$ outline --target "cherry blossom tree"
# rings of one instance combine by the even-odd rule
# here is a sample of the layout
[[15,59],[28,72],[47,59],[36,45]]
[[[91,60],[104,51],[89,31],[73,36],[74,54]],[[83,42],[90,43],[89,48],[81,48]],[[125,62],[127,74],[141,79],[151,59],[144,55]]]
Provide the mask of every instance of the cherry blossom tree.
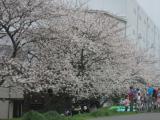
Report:
[[[45,3],[47,7],[47,14],[41,17],[41,19],[37,19],[38,13],[34,16],[32,16],[36,23],[30,25],[24,29],[28,34],[20,34],[18,31],[15,35],[16,37],[19,33],[22,37],[18,37],[16,44],[21,45],[25,44],[31,41],[37,41],[27,46],[32,51],[24,61],[21,61],[14,57],[4,60],[2,70],[0,70],[0,75],[6,76],[10,76],[10,80],[16,85],[18,84],[23,87],[23,89],[30,91],[39,91],[50,88],[53,90],[54,94],[65,93],[80,98],[98,97],[103,95],[121,94],[135,81],[140,86],[144,86],[146,80],[154,77],[154,71],[150,71],[155,59],[150,57],[147,51],[141,48],[137,49],[133,43],[125,37],[123,29],[125,24],[118,20],[118,19],[100,11],[92,11],[84,9],[68,9],[66,4],[61,6],[60,1],[58,7],[53,4],[55,1],[50,2]],[[0,21],[2,31],[7,32],[3,26],[3,20]],[[14,29],[9,29],[11,33],[14,32]],[[22,42],[24,35],[25,37],[24,42]],[[139,80],[138,78],[143,78],[143,80]],[[32,11],[29,16],[31,15]]]
[[[132,42],[122,36],[123,27],[119,27],[121,23],[115,19],[108,16],[100,12],[90,13],[90,11],[68,11],[67,16],[62,16],[51,21],[46,21],[45,25],[43,24],[44,29],[46,29],[40,37],[42,46],[40,52],[44,55],[44,59],[49,58],[45,64],[47,65],[49,61],[53,61],[57,59],[60,63],[61,59],[64,62],[67,58],[67,63],[64,63],[70,66],[69,70],[71,70],[70,75],[74,78],[71,83],[76,83],[76,88],[69,86],[71,94],[78,94],[78,96],[85,97],[93,96],[96,97],[103,94],[111,94],[115,91],[118,93],[123,93],[132,83],[132,81],[137,81],[137,83],[144,86],[145,82],[145,76],[144,72],[148,71],[147,67],[149,62],[154,61],[148,59],[145,55],[148,52],[139,51]],[[51,65],[58,62],[57,61],[49,63],[49,66],[53,66]],[[143,80],[137,80],[137,78],[143,78]],[[65,80],[60,78],[59,80],[63,81]],[[68,85],[64,82],[65,86]],[[51,69],[57,69],[55,67]],[[147,64],[147,59],[149,60]],[[50,80],[53,81],[53,79]]]
[[[49,19],[49,17],[55,17],[60,15],[59,11],[68,3],[63,4],[61,3],[65,1],[63,0],[38,0],[1,0],[0,3],[0,39],[2,39],[2,42],[7,41],[9,45],[12,45],[13,49],[11,56],[13,58],[17,56],[18,52],[23,50],[27,51],[27,47],[24,47],[27,46],[29,44],[31,44],[36,41],[29,40],[32,35],[32,30],[36,29],[39,22],[42,22],[43,19],[43,22],[46,18]],[[29,52],[30,54],[30,49]]]

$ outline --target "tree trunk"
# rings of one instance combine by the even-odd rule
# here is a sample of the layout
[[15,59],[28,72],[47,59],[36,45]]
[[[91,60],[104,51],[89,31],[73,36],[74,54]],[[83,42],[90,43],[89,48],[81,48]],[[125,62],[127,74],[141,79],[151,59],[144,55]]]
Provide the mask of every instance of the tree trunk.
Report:
[[15,58],[17,54],[18,49],[17,51],[17,49],[18,48],[13,45],[13,51],[11,57],[11,58]]

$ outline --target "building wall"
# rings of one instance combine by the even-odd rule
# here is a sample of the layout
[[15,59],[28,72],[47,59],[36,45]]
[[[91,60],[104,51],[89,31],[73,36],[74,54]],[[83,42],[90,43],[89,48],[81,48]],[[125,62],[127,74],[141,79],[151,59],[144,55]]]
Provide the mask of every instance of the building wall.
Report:
[[137,0],[127,0],[127,15],[126,13],[127,20],[127,24],[128,28],[127,29],[127,33],[128,37],[134,40],[137,44],[138,45],[143,48],[150,49],[150,52],[151,54],[157,56],[155,57],[160,57],[159,54],[159,47],[160,43],[159,40],[160,40],[159,36],[160,32],[158,28],[154,23],[148,16],[145,12],[136,1]]
[[117,28],[122,29],[119,33],[121,33],[119,34],[123,36],[121,37],[125,37],[126,35],[126,26],[127,24],[126,19],[125,19],[122,17],[117,16],[105,11],[95,10],[88,10],[88,13],[90,13],[86,16],[90,17],[87,19],[92,19],[92,16],[94,20],[95,18],[94,19],[95,15],[97,17],[98,15],[99,19],[101,17],[105,17],[106,22],[108,18],[109,19],[112,20],[113,25],[114,24],[117,23]]
[[4,88],[0,87],[0,98],[8,98],[9,94],[9,90],[6,88]]
[[160,31],[158,28],[151,19],[151,17],[150,19],[144,10],[143,10],[136,0],[90,0],[90,2],[88,3],[89,8],[94,9],[101,10],[105,10],[108,12],[110,12],[119,16],[123,16],[125,17],[127,22],[126,33],[127,37],[133,41],[140,47],[148,49],[151,49],[151,53],[160,58],[159,52],[160,48]]
[[7,100],[2,100],[1,98],[0,103],[0,119],[8,119],[8,117],[11,118],[13,117],[13,105],[11,101],[10,106],[9,105],[9,101]]
[[149,40],[148,42],[147,29],[148,19],[149,19],[148,17],[143,10],[137,3],[135,0],[127,0],[127,15],[126,13],[127,20],[127,24],[128,28],[127,29],[127,33],[128,37],[135,41],[136,44],[137,42],[137,45],[144,48],[148,48],[150,45],[151,44]]
[[8,114],[9,116],[9,118],[13,118],[13,100],[23,99],[23,95],[22,91],[17,89],[18,88],[10,88],[10,91],[9,88],[6,88],[0,87],[0,119],[8,119]]
[[103,10],[110,12],[116,15],[123,16],[127,15],[126,14],[126,7],[127,1],[125,0],[89,0],[88,5],[88,6],[90,9]]
[[[12,99],[23,99],[23,92],[22,89],[17,89],[17,88],[10,88],[10,90],[9,90],[9,88],[3,88],[3,87],[0,87],[0,99],[3,99],[4,97],[6,100],[7,98],[12,98]],[[9,91],[11,91],[9,92]],[[10,94],[10,95],[9,95]],[[0,108],[1,109],[1,108]]]
[[0,119],[4,119],[8,118],[8,101],[6,101],[0,100],[0,107],[1,105],[0,110]]

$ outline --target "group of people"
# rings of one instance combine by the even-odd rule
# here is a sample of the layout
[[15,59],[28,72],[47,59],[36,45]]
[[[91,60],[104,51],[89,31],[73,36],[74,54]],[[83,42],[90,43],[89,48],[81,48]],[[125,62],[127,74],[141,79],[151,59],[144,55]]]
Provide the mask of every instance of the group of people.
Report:
[[65,116],[69,116],[72,115],[70,116],[82,113],[88,113],[89,111],[89,107],[88,109],[87,105],[79,106],[81,105],[77,104],[75,106],[74,104],[70,110],[68,109],[65,110],[64,114]]
[[125,106],[125,111],[133,111],[133,107],[134,108],[138,111],[150,111],[155,110],[160,108],[160,88],[155,88],[150,85],[148,85],[145,91],[142,91],[138,88],[134,88],[132,85],[129,89],[128,92],[125,96],[125,98],[122,104]]

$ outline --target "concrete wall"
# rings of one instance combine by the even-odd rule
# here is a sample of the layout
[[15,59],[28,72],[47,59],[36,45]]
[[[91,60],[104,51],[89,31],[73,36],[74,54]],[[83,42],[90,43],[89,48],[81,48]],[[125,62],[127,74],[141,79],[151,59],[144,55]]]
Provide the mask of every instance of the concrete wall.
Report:
[[127,15],[126,13],[127,21],[127,33],[128,37],[134,40],[140,47],[150,49],[150,53],[158,58],[160,58],[159,54],[160,38],[160,30],[158,28],[151,19],[152,18],[149,18],[145,11],[144,11],[136,1],[137,0],[127,0]]
[[[9,88],[6,88],[0,87],[0,119],[8,119],[8,114],[10,119],[11,118],[13,117],[13,101],[11,100],[16,99],[14,100],[19,99],[23,99],[23,94],[22,89],[14,88],[10,88],[10,91]],[[10,103],[9,101],[10,99]]]
[[[23,92],[22,89],[18,89],[18,88],[10,88],[10,90],[9,90],[9,88],[3,88],[3,87],[0,87],[0,98],[9,98],[9,97],[14,99],[23,99]],[[11,91],[9,92],[9,91]],[[10,95],[9,95],[10,94]]]
[[8,118],[8,101],[4,101],[0,100],[0,119],[4,119]]
[[100,10],[104,10],[112,13],[116,15],[123,16],[127,15],[126,14],[126,0],[90,0],[88,4],[88,7],[92,9]]
[[[8,119],[8,115],[9,115],[9,118],[12,118],[13,117],[13,103],[11,102],[9,107],[9,101],[6,100],[0,100],[0,119]],[[10,108],[8,109],[8,108]],[[9,110],[9,111],[8,111]]]
[[9,96],[9,89],[0,87],[0,98],[8,98]]
[[136,1],[137,0],[127,0],[127,15],[126,13],[127,20],[127,24],[128,28],[127,33],[130,38],[132,38],[137,41],[139,45],[144,48],[150,48],[153,43],[155,43],[155,38],[154,40],[155,35],[154,32],[156,28],[155,24],[152,21],[145,12],[139,5]]

